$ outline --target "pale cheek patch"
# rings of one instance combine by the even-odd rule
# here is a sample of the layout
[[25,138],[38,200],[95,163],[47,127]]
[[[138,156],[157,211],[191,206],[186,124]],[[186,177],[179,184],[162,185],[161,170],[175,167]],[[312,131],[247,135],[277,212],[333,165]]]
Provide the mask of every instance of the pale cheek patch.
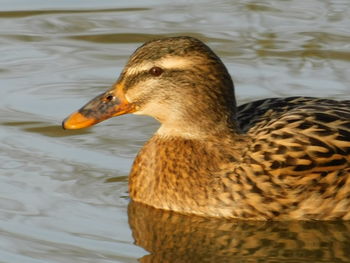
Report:
[[[154,77],[150,76],[150,78],[145,78],[143,81],[139,82],[134,86],[128,89],[125,95],[126,100],[130,103],[133,103],[147,98],[146,102],[140,106],[142,108],[136,108],[135,114],[152,116],[160,121],[167,119],[171,115],[176,115],[180,114],[181,110],[181,105],[175,105],[172,101],[172,105],[171,110],[169,104],[164,104],[164,102],[158,94],[153,92],[161,92],[156,88],[160,85],[158,77]],[[169,56],[153,62],[146,62],[134,65],[127,69],[126,73],[126,77],[132,78],[133,74],[135,76],[140,73],[149,71],[151,68],[156,66],[164,69],[164,71],[169,70],[182,70],[187,69],[192,67],[196,62],[195,60],[191,60],[187,58],[181,57],[171,57]]]
[[139,100],[143,100],[143,98],[148,97],[154,92],[154,87],[157,85],[158,81],[159,80],[153,79],[148,79],[148,80],[138,84],[127,90],[125,97],[130,104]]

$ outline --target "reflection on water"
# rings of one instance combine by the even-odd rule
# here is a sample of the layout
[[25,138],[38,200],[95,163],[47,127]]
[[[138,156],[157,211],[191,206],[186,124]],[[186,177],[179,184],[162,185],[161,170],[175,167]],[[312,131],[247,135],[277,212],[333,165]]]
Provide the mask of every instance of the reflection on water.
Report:
[[172,212],[158,210],[132,201],[128,208],[129,222],[136,244],[146,249],[150,254],[143,257],[139,262],[148,263],[180,262],[184,263],[211,262],[297,262],[350,262],[349,250],[350,246],[350,222],[336,222],[288,221],[284,222],[260,221],[239,221],[212,219],[183,215]]
[[[33,0],[1,0],[0,13],[0,262],[137,262],[138,258],[151,262],[189,262],[197,257],[199,262],[251,262],[268,260],[278,262],[298,262],[303,261],[350,262],[343,248],[349,246],[348,223],[231,223],[162,214],[158,211],[130,208],[130,224],[138,246],[134,245],[127,214],[127,176],[136,153],[157,127],[156,121],[140,116],[124,116],[104,122],[91,129],[75,131],[63,131],[60,126],[62,119],[94,96],[112,85],[130,54],[142,43],[155,37],[174,35],[188,35],[200,38],[213,48],[226,64],[235,81],[238,103],[267,97],[305,95],[350,99],[349,75],[350,49],[350,4],[348,0],[269,1],[251,0],[200,0],[195,2],[162,0],[111,1],[107,0],[61,1]],[[153,253],[143,257],[146,253],[141,247]]]

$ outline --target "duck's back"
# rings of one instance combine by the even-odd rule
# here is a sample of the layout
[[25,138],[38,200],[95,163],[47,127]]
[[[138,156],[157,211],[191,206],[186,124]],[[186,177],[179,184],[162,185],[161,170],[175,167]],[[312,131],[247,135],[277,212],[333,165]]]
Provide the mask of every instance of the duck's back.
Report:
[[[274,122],[290,115],[298,114],[299,116],[310,117],[319,123],[323,123],[327,126],[332,126],[332,121],[344,120],[347,124],[345,128],[350,129],[350,100],[346,100],[340,101],[327,99],[308,97],[290,97],[286,98],[271,98],[258,100],[244,104],[239,106],[237,114],[239,128],[244,132],[251,132],[267,126]],[[301,118],[300,121],[304,121]],[[350,134],[348,138],[350,139]]]
[[[264,193],[269,192],[270,201],[285,199],[286,210],[290,210],[288,217],[293,218],[332,219],[337,218],[350,219],[350,101],[339,101],[306,97],[293,97],[289,98],[277,98],[261,100],[242,105],[238,109],[238,121],[241,131],[253,138],[244,161],[252,171],[252,175],[259,189]],[[249,174],[248,170],[243,171]]]

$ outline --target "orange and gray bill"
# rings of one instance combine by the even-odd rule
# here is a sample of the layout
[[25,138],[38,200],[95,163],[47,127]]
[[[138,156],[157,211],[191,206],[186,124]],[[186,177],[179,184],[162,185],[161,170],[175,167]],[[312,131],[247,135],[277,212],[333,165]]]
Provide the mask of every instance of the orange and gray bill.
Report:
[[63,121],[62,126],[65,129],[78,129],[88,127],[107,119],[112,117],[117,116],[128,113],[131,113],[135,111],[134,105],[128,102],[123,93],[122,89],[122,85],[116,85],[116,87],[96,97],[89,102],[76,112],[73,113]]

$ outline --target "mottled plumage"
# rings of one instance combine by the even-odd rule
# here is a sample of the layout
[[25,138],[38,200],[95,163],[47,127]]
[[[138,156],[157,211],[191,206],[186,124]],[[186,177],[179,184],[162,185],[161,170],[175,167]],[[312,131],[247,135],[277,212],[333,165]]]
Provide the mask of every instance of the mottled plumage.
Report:
[[64,122],[64,128],[82,128],[110,117],[130,112],[149,115],[160,121],[161,127],[157,132],[143,147],[136,158],[130,176],[129,187],[131,199],[158,208],[206,216],[261,220],[314,219],[319,220],[350,219],[350,101],[339,101],[306,97],[274,98],[256,101],[236,107],[233,85],[231,78],[222,62],[208,47],[198,40],[188,37],[174,37],[148,42],[135,51],[114,87],[90,102]]

